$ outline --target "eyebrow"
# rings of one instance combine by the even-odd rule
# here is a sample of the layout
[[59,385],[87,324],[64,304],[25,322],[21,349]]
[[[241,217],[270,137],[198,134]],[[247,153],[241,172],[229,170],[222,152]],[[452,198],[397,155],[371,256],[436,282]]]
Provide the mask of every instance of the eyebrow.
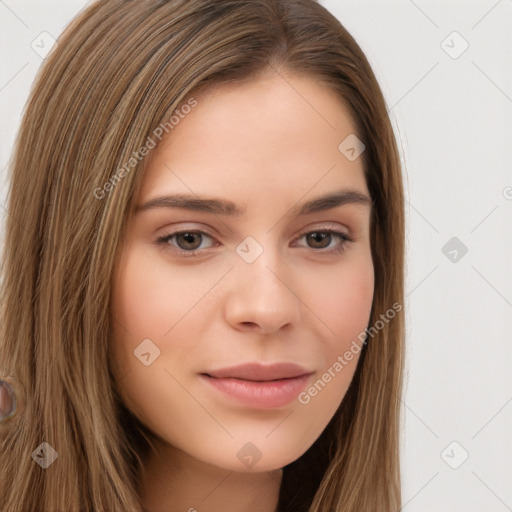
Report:
[[[217,198],[201,198],[196,196],[185,194],[159,196],[154,198],[141,205],[137,206],[135,210],[136,213],[158,208],[179,208],[203,212],[220,215],[235,216],[242,216],[246,211],[245,207],[241,207],[228,200]],[[368,195],[352,190],[340,190],[317,197],[303,204],[292,208],[291,214],[300,216],[331,209],[345,205],[353,204],[371,207],[372,201]]]

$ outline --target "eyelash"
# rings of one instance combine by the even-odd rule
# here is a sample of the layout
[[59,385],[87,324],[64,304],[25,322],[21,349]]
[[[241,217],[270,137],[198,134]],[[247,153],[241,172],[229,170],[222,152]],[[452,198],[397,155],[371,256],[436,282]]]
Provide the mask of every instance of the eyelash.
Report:
[[[320,252],[326,254],[340,254],[346,250],[346,245],[353,241],[351,237],[340,231],[325,229],[322,230],[317,230],[307,231],[300,234],[299,239],[306,235],[314,233],[318,233],[334,235],[341,239],[341,243],[336,247],[329,249],[318,249],[310,248],[315,252]],[[206,235],[207,237],[214,238],[206,232],[198,230],[180,230],[160,237],[156,240],[155,244],[162,247],[164,246],[168,246],[170,240],[177,235],[183,234]],[[175,247],[170,250],[177,252],[179,256],[190,257],[196,256],[203,249],[196,249],[188,251]]]

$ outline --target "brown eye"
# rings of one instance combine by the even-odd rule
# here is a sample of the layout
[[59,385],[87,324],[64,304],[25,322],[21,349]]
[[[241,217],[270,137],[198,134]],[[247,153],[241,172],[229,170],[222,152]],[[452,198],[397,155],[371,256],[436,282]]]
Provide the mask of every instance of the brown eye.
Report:
[[158,238],[155,243],[160,246],[173,250],[183,256],[195,256],[204,249],[206,249],[213,246],[201,247],[204,238],[212,240],[214,239],[207,233],[202,231],[178,231]]
[[194,250],[198,249],[201,244],[201,236],[199,233],[189,232],[185,232],[176,234],[176,242],[179,248],[185,250]]
[[[321,230],[306,232],[303,233],[299,239],[304,238],[306,239],[306,247],[318,252],[320,254],[330,254],[341,253],[346,249],[346,245],[353,241],[350,237],[344,233],[338,231],[326,229],[327,230]],[[336,244],[332,245],[332,242],[336,239],[340,241]]]
[[320,249],[328,247],[332,238],[332,234],[329,232],[322,232],[318,231],[309,233],[306,237],[312,248],[320,248]]

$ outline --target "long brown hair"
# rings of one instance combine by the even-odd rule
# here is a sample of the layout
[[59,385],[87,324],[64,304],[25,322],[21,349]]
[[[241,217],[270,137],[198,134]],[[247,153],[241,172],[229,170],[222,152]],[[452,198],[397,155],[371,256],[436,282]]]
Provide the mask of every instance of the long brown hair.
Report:
[[[400,507],[399,433],[404,349],[404,202],[399,154],[381,90],[363,52],[338,20],[314,0],[100,0],[87,7],[65,30],[39,72],[26,107],[11,162],[2,269],[0,344],[0,377],[11,381],[26,407],[2,425],[0,433],[0,509],[4,512],[55,511],[143,511],[137,485],[142,469],[142,457],[151,446],[152,433],[126,410],[117,393],[109,363],[109,340],[112,334],[111,291],[118,250],[144,173],[146,158],[125,166],[146,144],[151,133],[193,94],[228,81],[251,80],[268,71],[291,71],[318,79],[336,91],[349,110],[365,149],[362,155],[367,183],[373,202],[370,237],[375,273],[374,299],[369,325],[373,326],[394,303],[401,306],[392,319],[366,338],[353,380],[343,402],[322,435],[301,458],[284,468],[278,510],[291,511],[396,512]],[[58,452],[58,460],[45,470],[33,461],[32,452],[45,441]]]

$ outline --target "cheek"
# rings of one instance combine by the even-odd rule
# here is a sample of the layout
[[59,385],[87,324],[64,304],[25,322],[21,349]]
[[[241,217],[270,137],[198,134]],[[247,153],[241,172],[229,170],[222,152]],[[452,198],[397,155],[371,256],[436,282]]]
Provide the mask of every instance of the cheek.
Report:
[[[319,336],[319,348],[322,352],[322,367],[317,373],[310,387],[299,397],[299,401],[308,413],[318,418],[322,424],[327,424],[343,399],[354,375],[363,345],[365,331],[367,327],[373,302],[374,282],[374,271],[371,257],[361,256],[334,271],[326,272],[323,287],[311,286],[308,305],[322,321],[324,336]],[[313,438],[319,432],[311,430],[310,434]]]
[[163,334],[169,330],[175,321],[174,319],[172,299],[173,295],[169,290],[168,280],[162,277],[162,272],[156,261],[148,257],[146,252],[135,244],[127,247],[116,277],[113,289],[112,307],[114,336],[112,341],[113,359],[116,364],[122,368],[117,373],[123,374],[140,364],[134,356],[134,351],[144,339],[160,340]]
[[373,301],[374,285],[374,270],[370,256],[355,259],[345,265],[341,265],[335,270],[326,270],[324,275],[315,277],[315,281],[307,283],[309,290],[306,295],[308,299],[307,304],[311,309],[325,324],[336,341],[332,344],[343,344],[359,334],[367,326]]
[[[218,280],[224,269],[206,269],[201,272],[191,272],[169,264],[164,257],[155,257],[154,248],[149,249],[141,244],[134,243],[128,246],[120,263],[113,289],[112,303],[113,325],[113,337],[110,344],[112,367],[119,381],[124,380],[123,387],[127,385],[124,376],[129,374],[132,379],[142,378],[149,373],[154,376],[158,369],[171,368],[179,361],[185,366],[194,357],[196,348],[190,339],[199,339],[200,333],[204,330],[202,317],[198,317],[197,313],[204,306],[200,299],[206,296],[213,283]],[[144,366],[136,356],[141,346],[148,348],[151,355],[160,354],[149,367]],[[164,381],[169,379],[168,375],[164,374]],[[148,344],[145,340],[153,342]]]
[[[182,362],[186,356],[188,339],[172,336],[173,328],[185,314],[187,306],[195,296],[190,291],[194,286],[185,286],[177,270],[170,271],[170,266],[164,264],[162,258],[157,258],[142,246],[135,243],[128,246],[119,265],[119,271],[114,282],[112,299],[113,331],[110,348],[112,367],[118,390],[125,405],[144,423],[155,431],[159,430],[155,426],[165,424],[168,420],[162,406],[166,399],[166,394],[173,386],[173,382],[166,370],[170,367],[164,341],[166,332],[172,331],[168,338],[173,337],[172,352],[173,356]],[[180,396],[178,392],[173,405],[188,414],[187,408],[191,407],[190,401],[184,400],[180,403]]]
[[153,336],[160,339],[183,317],[201,294],[207,291],[209,283],[202,280],[199,274],[186,273],[186,280],[183,271],[165,262],[165,258],[155,257],[154,249],[148,250],[135,244],[126,253],[114,290],[114,315],[121,327],[125,328],[121,335],[125,337],[128,331],[133,338]]

